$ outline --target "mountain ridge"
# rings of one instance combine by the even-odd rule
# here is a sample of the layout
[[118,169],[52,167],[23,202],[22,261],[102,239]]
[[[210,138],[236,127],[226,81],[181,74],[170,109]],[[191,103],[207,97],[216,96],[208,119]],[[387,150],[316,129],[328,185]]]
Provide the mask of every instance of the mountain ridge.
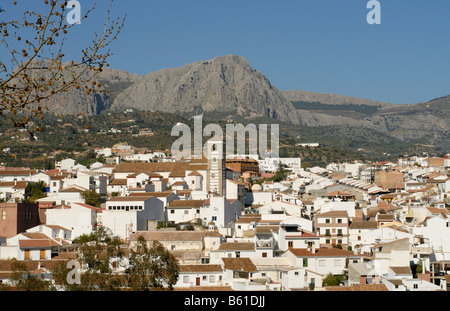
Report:
[[379,131],[403,141],[427,138],[431,144],[445,143],[450,134],[450,126],[448,120],[450,116],[450,95],[433,99],[427,102],[408,105],[387,103],[373,100],[328,93],[322,93],[297,90],[280,91],[263,73],[254,69],[244,57],[230,54],[207,60],[202,60],[174,68],[167,68],[149,73],[143,76],[116,69],[106,68],[96,78],[110,94],[101,93],[89,94],[74,89],[51,98],[48,105],[54,113],[73,114],[84,112],[91,114],[100,114],[106,111],[122,111],[128,107],[143,111],[158,111],[177,114],[187,118],[203,114],[219,120],[252,120],[256,118],[266,118],[270,121],[309,127],[334,126],[351,126],[355,128],[361,127]]

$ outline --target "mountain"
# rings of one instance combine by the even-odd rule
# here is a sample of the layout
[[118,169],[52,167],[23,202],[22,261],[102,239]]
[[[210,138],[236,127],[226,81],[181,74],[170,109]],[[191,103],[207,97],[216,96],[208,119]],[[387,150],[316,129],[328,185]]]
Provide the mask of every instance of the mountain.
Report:
[[448,144],[448,136],[450,132],[450,124],[448,120],[450,116],[450,96],[441,97],[428,102],[408,105],[393,104],[346,96],[302,91],[282,91],[283,95],[292,103],[303,120],[302,124],[309,126],[327,126],[346,125],[371,129],[378,131],[402,141],[426,140],[429,144]]
[[83,112],[93,115],[106,111],[120,112],[127,108],[134,108],[140,111],[157,111],[175,114],[187,118],[201,114],[212,120],[224,120],[229,119],[239,122],[250,120],[261,123],[279,122],[303,128],[335,129],[327,134],[328,139],[349,134],[361,128],[361,133],[378,133],[372,139],[378,140],[382,143],[394,139],[401,142],[415,142],[428,145],[449,146],[450,130],[450,95],[432,100],[428,102],[409,105],[402,105],[334,94],[311,92],[299,90],[281,91],[274,86],[264,74],[254,69],[244,57],[233,55],[225,55],[209,60],[204,60],[185,65],[181,67],[164,69],[141,76],[121,70],[107,68],[95,78],[110,94],[96,93],[88,95],[82,91],[73,90],[53,97],[48,104],[53,112],[65,114],[75,114]]
[[171,113],[176,113],[186,116],[213,113],[218,117],[229,115],[234,115],[246,117],[259,117],[263,116],[274,119],[295,124],[299,123],[291,103],[285,99],[281,92],[261,73],[253,69],[245,58],[234,55],[227,55],[208,60],[200,61],[177,68],[164,69],[147,75],[118,95],[111,108],[117,110],[128,108],[136,108],[142,110],[156,110]]
[[[111,93],[92,93],[88,95],[82,88],[78,89],[72,88],[65,92],[55,94],[48,99],[44,104],[48,107],[51,112],[58,114],[64,114],[75,115],[79,113],[87,113],[91,115],[99,114],[103,111],[109,109],[117,95],[131,85],[137,81],[140,77],[136,74],[129,73],[123,70],[105,68],[95,76],[94,80],[101,83],[104,89]],[[51,77],[51,73],[40,70],[26,70],[25,72],[32,78],[37,80],[41,77],[45,77],[48,81]],[[44,68],[50,65],[49,61],[33,60],[31,67],[40,68]],[[72,68],[76,74],[81,73],[86,67],[80,64],[75,64],[79,66]],[[68,69],[63,73],[65,80],[70,81],[71,73]],[[81,76],[81,79],[85,79],[90,76],[90,72],[88,71]],[[67,62],[62,66],[68,66],[74,62]],[[20,85],[20,81],[15,83]],[[57,82],[55,85],[58,86]]]

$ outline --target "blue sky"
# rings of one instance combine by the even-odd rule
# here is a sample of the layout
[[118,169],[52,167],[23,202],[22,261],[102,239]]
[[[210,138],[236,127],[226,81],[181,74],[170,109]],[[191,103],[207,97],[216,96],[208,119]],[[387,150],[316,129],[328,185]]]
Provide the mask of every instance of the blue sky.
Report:
[[[291,90],[295,89],[353,96],[394,103],[414,103],[426,101],[450,94],[450,0],[381,0],[381,25],[369,25],[365,19],[370,10],[366,8],[367,0],[281,0],[277,1],[255,0],[207,0],[167,0],[163,1],[145,0],[115,0],[112,14],[117,17],[127,14],[126,25],[119,38],[112,46],[113,55],[110,60],[111,67],[143,75],[161,69],[181,66],[188,63],[228,54],[235,54],[245,57],[255,69],[265,74],[271,82],[281,90]],[[97,7],[90,19],[78,26],[68,46],[73,50],[79,50],[83,42],[88,42],[94,27],[101,28],[109,1],[97,0]],[[26,7],[38,7],[41,0],[18,0],[19,4],[10,14]],[[91,0],[80,0],[84,12],[95,2]]]

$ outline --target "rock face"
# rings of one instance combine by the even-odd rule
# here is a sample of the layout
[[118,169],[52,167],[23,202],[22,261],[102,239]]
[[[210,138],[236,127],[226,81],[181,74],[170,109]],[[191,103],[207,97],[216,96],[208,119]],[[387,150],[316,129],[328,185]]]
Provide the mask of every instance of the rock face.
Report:
[[227,116],[251,118],[256,117],[266,117],[279,121],[312,127],[319,126],[341,126],[362,127],[381,132],[401,140],[427,139],[432,143],[441,144],[450,138],[450,96],[435,99],[429,102],[410,105],[398,105],[370,100],[339,95],[310,92],[297,90],[291,91],[280,91],[260,72],[253,69],[245,58],[234,55],[227,55],[208,60],[200,61],[177,68],[171,68],[153,72],[145,76],[139,76],[125,71],[106,68],[96,79],[110,94],[88,94],[82,91],[74,90],[52,97],[47,106],[54,112],[61,114],[75,114],[79,113],[98,114],[105,110],[120,111],[127,108],[134,108],[144,111],[161,111],[189,117],[202,113],[216,119],[223,119]]
[[66,92],[56,94],[50,98],[44,104],[49,108],[50,112],[53,112],[57,114],[64,114],[75,115],[79,113],[86,113],[91,115],[100,114],[101,112],[110,108],[115,98],[118,94],[137,81],[140,77],[136,74],[132,74],[122,70],[120,70],[105,68],[102,72],[97,75],[94,80],[101,83],[106,91],[110,92],[109,94],[103,93],[92,93],[88,96],[84,90],[72,88]]
[[151,73],[144,77],[120,94],[115,99],[112,109],[121,109],[129,107],[144,110],[154,110],[191,116],[201,113],[210,112],[235,114],[245,117],[263,116],[296,124],[299,122],[292,104],[288,102],[277,88],[273,86],[265,76],[251,67],[247,60],[242,57],[233,55],[227,55],[208,60],[192,63],[179,68],[166,69]]
[[311,92],[307,91],[299,90],[289,90],[287,91],[282,91],[283,96],[290,102],[317,102],[330,105],[345,105],[350,104],[357,105],[378,106],[384,109],[390,108],[396,105],[391,104],[372,100],[346,96],[334,94],[326,93]]

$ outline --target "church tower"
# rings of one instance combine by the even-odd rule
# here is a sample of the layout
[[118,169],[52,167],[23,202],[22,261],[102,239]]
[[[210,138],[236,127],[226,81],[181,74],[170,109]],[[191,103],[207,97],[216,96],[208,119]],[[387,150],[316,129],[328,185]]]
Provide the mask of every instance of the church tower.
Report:
[[221,140],[209,140],[207,143],[207,157],[208,163],[207,190],[213,194],[216,193],[222,196],[226,196],[226,146],[225,141]]

